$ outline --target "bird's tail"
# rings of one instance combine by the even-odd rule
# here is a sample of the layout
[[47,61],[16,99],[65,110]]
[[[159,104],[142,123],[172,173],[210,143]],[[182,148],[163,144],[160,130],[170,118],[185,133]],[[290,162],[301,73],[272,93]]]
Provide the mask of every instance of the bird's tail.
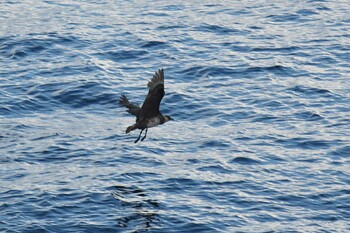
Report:
[[137,126],[135,125],[134,125],[127,127],[126,132],[126,134],[127,134],[136,129],[137,129]]

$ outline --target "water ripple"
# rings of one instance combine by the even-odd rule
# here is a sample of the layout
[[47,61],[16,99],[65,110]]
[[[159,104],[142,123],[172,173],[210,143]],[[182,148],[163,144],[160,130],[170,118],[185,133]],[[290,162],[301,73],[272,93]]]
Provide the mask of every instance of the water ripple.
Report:
[[[349,42],[348,2],[307,1],[300,4],[293,2],[226,2],[197,4],[192,2],[141,1],[131,2],[58,1],[54,0],[34,2],[4,0],[1,4],[0,71],[0,153],[0,232],[283,232],[349,232],[349,226],[349,131]],[[133,143],[139,132],[125,133],[125,128],[136,121],[117,104],[120,94],[125,93],[133,102],[141,104],[147,93],[147,82],[158,68],[165,68],[165,94],[160,111],[176,119],[161,126],[149,129],[147,139],[141,143]]]

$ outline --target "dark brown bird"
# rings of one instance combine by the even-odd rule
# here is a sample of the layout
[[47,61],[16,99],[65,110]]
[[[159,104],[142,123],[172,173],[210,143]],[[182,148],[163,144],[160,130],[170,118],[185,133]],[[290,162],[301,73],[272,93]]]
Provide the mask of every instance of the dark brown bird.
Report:
[[160,68],[154,75],[152,79],[148,83],[149,92],[148,93],[141,108],[138,106],[130,102],[124,94],[122,94],[119,101],[120,105],[126,107],[128,112],[136,117],[136,123],[133,125],[126,128],[126,134],[136,129],[140,129],[141,131],[138,137],[134,142],[137,143],[140,139],[143,131],[146,129],[145,136],[140,140],[142,141],[147,137],[148,128],[154,127],[163,124],[168,121],[173,120],[170,116],[162,115],[159,109],[161,101],[165,94],[164,89],[164,70]]

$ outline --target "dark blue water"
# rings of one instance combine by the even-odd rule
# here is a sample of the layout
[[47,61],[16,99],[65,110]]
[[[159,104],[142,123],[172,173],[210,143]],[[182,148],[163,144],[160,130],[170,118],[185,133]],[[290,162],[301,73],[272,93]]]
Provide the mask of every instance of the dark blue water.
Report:
[[[0,5],[0,232],[350,232],[350,6],[348,1],[237,1],[231,3],[208,1],[73,1],[69,0],[27,1],[4,0]],[[158,68],[165,68],[166,93],[161,106],[163,112],[177,120],[149,130],[147,140],[134,145],[138,131],[126,136],[125,129],[135,121],[116,103],[123,92],[133,101],[141,104],[147,92],[147,82]]]

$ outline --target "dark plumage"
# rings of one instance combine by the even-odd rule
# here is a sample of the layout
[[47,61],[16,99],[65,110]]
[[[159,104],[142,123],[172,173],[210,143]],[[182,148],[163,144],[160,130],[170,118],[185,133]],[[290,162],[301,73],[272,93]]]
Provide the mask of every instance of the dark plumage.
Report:
[[141,131],[138,138],[135,141],[136,144],[140,139],[142,132],[146,129],[145,135],[141,140],[142,141],[146,138],[148,129],[164,123],[173,119],[169,116],[165,116],[160,113],[159,109],[161,101],[165,94],[164,89],[164,70],[160,68],[154,75],[152,79],[148,83],[149,92],[148,93],[141,108],[138,106],[130,102],[124,94],[120,97],[119,104],[129,109],[126,111],[137,117],[136,118],[136,122],[134,125],[127,127],[126,134],[136,129],[140,129]]

